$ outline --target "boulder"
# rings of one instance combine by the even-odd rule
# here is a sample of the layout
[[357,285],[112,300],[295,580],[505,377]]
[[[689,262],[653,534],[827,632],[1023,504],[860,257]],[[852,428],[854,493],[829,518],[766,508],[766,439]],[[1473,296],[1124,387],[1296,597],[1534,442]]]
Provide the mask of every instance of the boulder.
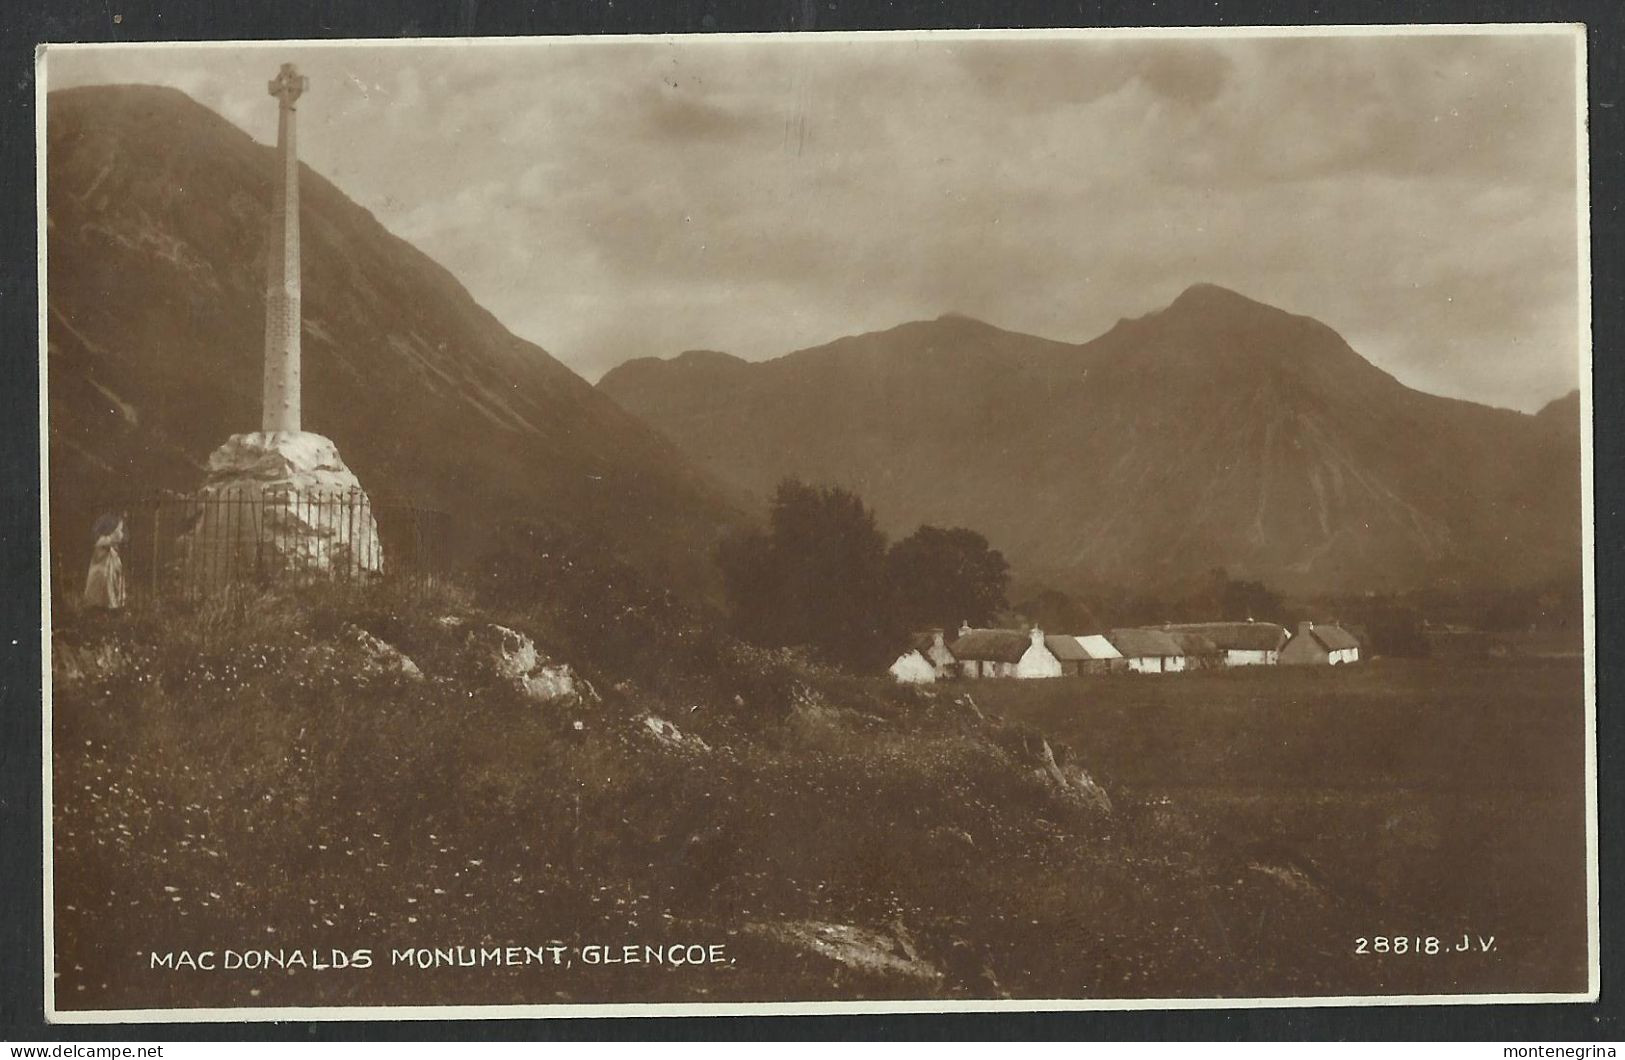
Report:
[[556,663],[539,653],[534,642],[529,636],[505,626],[492,624],[471,631],[468,636],[469,649],[479,653],[501,679],[511,683],[529,698],[540,703],[591,703],[599,700],[595,690],[566,663]]
[[657,716],[649,714],[643,714],[636,719],[637,723],[661,745],[677,750],[707,752],[712,749],[699,735],[684,733],[673,724]]
[[936,983],[943,979],[942,972],[920,957],[907,931],[898,924],[883,932],[844,924],[816,921],[790,921],[772,924],[746,924],[747,933],[821,956],[852,970],[870,974],[902,978],[921,983]]
[[232,436],[210,456],[206,481],[198,494],[194,526],[187,535],[185,559],[193,579],[207,586],[250,577],[302,573],[359,576],[380,574],[384,558],[372,507],[357,478],[344,463],[331,439],[308,432],[258,432]]
[[1105,790],[1085,771],[1074,764],[1059,765],[1047,740],[1042,740],[1040,753],[1042,773],[1064,793],[1073,799],[1108,815],[1112,813],[1112,804]]
[[366,667],[374,672],[397,673],[413,680],[423,680],[422,671],[413,660],[398,649],[358,626],[347,625],[342,634],[362,653]]
[[991,730],[990,737],[1009,754],[1017,765],[1030,770],[1042,783],[1067,799],[1106,815],[1112,814],[1112,803],[1107,793],[1088,773],[1064,754],[1059,760],[1047,738],[1029,726],[1017,724],[1001,724]]

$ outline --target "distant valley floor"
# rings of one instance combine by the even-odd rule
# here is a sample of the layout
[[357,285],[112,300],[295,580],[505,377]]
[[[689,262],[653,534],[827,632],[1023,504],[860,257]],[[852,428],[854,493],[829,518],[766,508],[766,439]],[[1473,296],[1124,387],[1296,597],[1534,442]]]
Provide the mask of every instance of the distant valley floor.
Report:
[[[981,707],[1037,726],[1079,751],[1114,797],[1163,807],[1169,825],[1219,840],[1245,872],[1286,872],[1371,910],[1364,938],[1427,937],[1498,936],[1492,953],[1461,957],[1355,954],[1356,938],[1324,937],[1328,969],[1343,961],[1351,977],[1376,971],[1384,992],[1550,991],[1583,989],[1586,927],[1583,666],[1580,657],[1472,660],[1378,660],[1340,668],[1259,668],[1154,676],[1081,677],[1047,681],[983,681],[964,685]],[[1268,922],[1237,928],[1268,936]]]

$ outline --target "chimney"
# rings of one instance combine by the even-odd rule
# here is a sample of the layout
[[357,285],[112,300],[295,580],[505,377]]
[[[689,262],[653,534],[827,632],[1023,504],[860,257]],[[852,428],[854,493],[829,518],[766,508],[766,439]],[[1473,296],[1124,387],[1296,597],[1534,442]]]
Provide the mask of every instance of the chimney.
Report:
[[1033,646],[1044,647],[1044,632],[1036,625],[1030,629],[1030,638]]
[[968,635],[972,632],[972,628],[967,621],[962,620],[962,621],[959,631],[959,636],[963,637]]
[[943,629],[933,629],[931,632],[933,640],[933,648],[942,651],[946,651],[945,636]]

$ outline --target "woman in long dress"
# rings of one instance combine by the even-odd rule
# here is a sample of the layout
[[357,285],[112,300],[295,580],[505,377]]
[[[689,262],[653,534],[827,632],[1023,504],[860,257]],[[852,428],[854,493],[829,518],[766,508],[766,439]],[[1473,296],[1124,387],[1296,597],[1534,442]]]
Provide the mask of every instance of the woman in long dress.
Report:
[[93,552],[84,593],[84,604],[89,607],[117,610],[124,608],[126,595],[125,580],[118,548],[126,540],[124,516],[105,513],[93,526]]

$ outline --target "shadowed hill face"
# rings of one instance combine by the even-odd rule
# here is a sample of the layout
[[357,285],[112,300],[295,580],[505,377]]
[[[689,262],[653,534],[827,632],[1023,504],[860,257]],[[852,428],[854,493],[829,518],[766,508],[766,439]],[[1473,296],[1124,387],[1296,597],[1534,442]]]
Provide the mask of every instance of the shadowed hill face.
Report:
[[[133,491],[195,488],[208,454],[231,433],[258,430],[263,339],[264,259],[274,152],[175,90],[122,85],[54,92],[48,102],[50,457],[54,531],[76,565],[85,514]],[[511,335],[441,267],[390,232],[327,181],[306,169],[301,174],[304,423],[307,429],[330,436],[372,494],[450,511],[466,521],[534,518],[595,539],[681,588],[710,591],[712,542],[742,517],[717,489],[655,434],[542,350]]]
[[[785,473],[846,485],[867,498],[894,534],[924,522],[970,526],[984,533],[1030,577],[1162,585],[1220,568],[1294,591],[1390,590],[1435,583],[1534,580],[1578,570],[1578,448],[1553,444],[1536,417],[1415,392],[1360,357],[1330,328],[1215,286],[1198,284],[1159,312],[1122,322],[1091,343],[1072,345],[1016,334],[958,316],[914,323],[757,363],[702,374],[679,361],[641,361],[609,373],[598,385],[630,410],[669,433],[698,462],[743,489],[763,494]],[[1577,421],[1577,407],[1541,418]]]
[[1580,427],[1581,406],[1579,390],[1573,390],[1567,394],[1548,403],[1535,414],[1537,420],[1555,432],[1573,434],[1577,434]]

